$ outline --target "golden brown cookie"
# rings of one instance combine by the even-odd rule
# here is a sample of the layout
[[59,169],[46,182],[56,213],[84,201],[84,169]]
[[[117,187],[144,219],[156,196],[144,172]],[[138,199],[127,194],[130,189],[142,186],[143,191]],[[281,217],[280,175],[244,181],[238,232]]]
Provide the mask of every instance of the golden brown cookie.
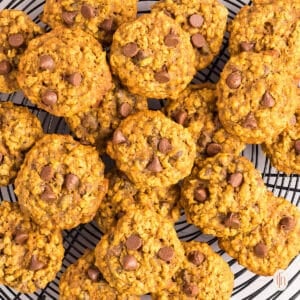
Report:
[[56,273],[60,270],[64,254],[64,250],[62,236],[60,230],[51,230],[37,225],[26,215],[22,213],[18,204],[5,201],[2,201],[0,207],[0,283],[15,289],[22,293],[32,293],[40,289],[45,288],[48,283],[55,279]]
[[134,21],[126,23],[119,27],[114,35],[111,49],[110,60],[112,70],[120,79],[123,84],[133,93],[151,98],[170,98],[175,99],[178,95],[188,84],[192,79],[196,71],[194,66],[195,62],[194,50],[190,41],[189,35],[171,18],[161,12],[159,13],[144,14]]
[[120,123],[120,126],[115,130],[112,141],[108,142],[107,152],[112,158],[116,160],[117,167],[126,174],[131,181],[139,188],[154,187],[169,187],[185,177],[190,173],[195,157],[195,144],[188,130],[174,122],[158,111],[142,111],[128,117]]
[[96,265],[110,285],[120,293],[125,292],[138,295],[142,295],[148,293],[153,293],[167,286],[169,281],[179,268],[184,258],[184,250],[177,236],[172,222],[162,217],[150,209],[137,210],[131,210],[119,220],[115,228],[102,237],[95,250],[96,261]]
[[97,106],[101,101],[106,93],[112,86],[110,70],[106,62],[106,55],[101,46],[93,37],[79,29],[73,30],[61,27],[59,27],[46,34],[31,41],[20,60],[19,71],[17,77],[20,87],[30,101],[48,112],[57,116],[69,116],[73,114],[86,111],[92,106]]
[[277,270],[286,268],[294,257],[300,253],[300,213],[298,208],[283,198],[274,196],[270,191],[268,197],[268,214],[266,220],[249,233],[238,233],[235,237],[223,238],[219,240],[219,246],[238,261],[244,267],[257,274],[265,276],[273,275]]
[[9,10],[5,9],[0,11],[0,92],[5,93],[11,93],[20,89],[16,79],[20,57],[24,52],[27,47],[30,40],[43,33],[43,30],[30,19],[25,12],[17,10]]
[[90,146],[85,146],[73,140],[71,136],[65,135],[50,134],[44,136],[27,154],[15,182],[15,192],[17,196],[22,210],[30,215],[34,221],[42,226],[51,228],[56,227],[62,229],[70,229],[82,223],[86,223],[92,220],[107,190],[108,181],[103,176],[104,170],[104,166],[100,159],[97,150]]

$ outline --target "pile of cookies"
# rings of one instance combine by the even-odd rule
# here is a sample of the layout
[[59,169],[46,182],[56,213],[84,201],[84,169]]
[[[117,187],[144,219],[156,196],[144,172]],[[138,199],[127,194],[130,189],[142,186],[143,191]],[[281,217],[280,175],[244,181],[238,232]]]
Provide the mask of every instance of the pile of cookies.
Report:
[[[0,282],[24,293],[31,293],[46,286],[60,270],[64,253],[61,231],[95,220],[103,234],[95,249],[87,250],[77,262],[67,268],[60,280],[60,299],[139,299],[141,295],[150,293],[153,299],[229,299],[233,288],[233,275],[227,263],[204,242],[180,242],[173,226],[183,208],[187,219],[204,233],[218,236],[220,247],[245,267],[258,275],[271,275],[287,266],[300,250],[300,213],[297,207],[267,190],[260,173],[251,162],[240,154],[247,144],[261,144],[275,167],[284,172],[300,174],[300,69],[300,5],[290,0],[286,3],[257,0],[253,6],[244,6],[227,28],[227,9],[216,0],[165,0],[157,2],[147,14],[137,17],[137,1],[61,1],[47,0],[41,19],[53,29],[46,34],[21,11],[7,10],[0,11],[0,92],[11,93],[20,89],[33,104],[52,115],[65,118],[73,135],[45,134],[38,119],[27,108],[7,102],[0,102],[0,185],[13,184],[18,203],[2,201],[0,208]],[[218,83],[191,84],[196,72],[208,66],[219,53],[226,28],[230,33],[229,49],[231,57],[224,67]],[[148,110],[148,98],[167,100],[161,111]],[[115,161],[116,167],[106,172],[100,157],[104,153]]]

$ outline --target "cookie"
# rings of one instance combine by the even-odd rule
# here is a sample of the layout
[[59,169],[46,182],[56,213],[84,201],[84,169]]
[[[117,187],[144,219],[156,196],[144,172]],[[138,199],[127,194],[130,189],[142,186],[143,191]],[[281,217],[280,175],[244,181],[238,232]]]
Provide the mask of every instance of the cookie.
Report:
[[296,89],[291,76],[284,69],[281,60],[265,53],[244,52],[236,56],[231,57],[222,71],[220,80],[217,85],[217,91],[218,99],[217,104],[220,120],[226,130],[230,133],[239,137],[242,142],[253,144],[258,144],[270,141],[282,131],[286,128],[296,109],[298,102],[296,95]]
[[249,160],[244,157],[237,157],[230,154],[217,154],[216,156],[207,159],[202,163],[200,168],[196,163],[190,176],[184,179],[181,192],[181,203],[184,208],[188,222],[197,226],[206,234],[212,234],[218,237],[234,236],[240,232],[247,232],[253,230],[256,226],[260,224],[265,216],[267,198],[266,195],[267,191],[260,173],[255,168]]
[[90,35],[78,29],[74,31],[70,29],[61,28],[57,28],[48,33],[31,41],[20,60],[19,67],[19,72],[17,76],[18,82],[22,90],[32,103],[52,114],[58,116],[67,116],[88,110],[92,106],[97,106],[111,87],[112,84],[110,71],[106,61],[106,54],[102,49],[101,45]]
[[61,300],[75,300],[79,299],[100,300],[139,300],[141,297],[126,295],[120,295],[112,288],[109,285],[104,279],[102,275],[98,269],[95,265],[95,258],[93,250],[86,250],[83,256],[79,258],[76,262],[68,267],[60,279],[59,290]]
[[96,261],[95,263],[109,284],[120,293],[126,292],[130,294],[142,295],[148,293],[153,293],[167,286],[169,281],[179,268],[184,258],[184,250],[177,236],[172,222],[165,219],[150,209],[145,209],[141,210],[129,210],[126,215],[119,220],[114,230],[104,235],[96,247],[95,251]]
[[64,0],[60,1],[52,0],[47,0],[45,4],[42,18],[43,22],[54,28],[61,26],[72,28],[74,30],[81,29],[92,35],[100,42],[106,45],[110,44],[112,40],[112,37],[116,29],[122,24],[135,19],[137,14],[137,0],[122,1],[118,0],[91,0],[87,1],[77,0]]
[[95,219],[101,231],[105,233],[115,226],[118,220],[124,215],[125,215],[128,209],[136,209],[145,207],[150,208],[165,218],[169,218],[175,222],[180,216],[179,200],[180,196],[180,189],[178,185],[176,185],[166,188],[155,188],[149,189],[146,188],[139,190],[136,187],[127,177],[124,173],[116,170],[111,170],[106,176],[109,181],[108,191],[101,203]]
[[134,21],[124,24],[119,27],[114,35],[111,48],[110,61],[113,73],[119,77],[121,81],[132,93],[151,98],[176,98],[179,93],[185,88],[192,79],[196,71],[194,66],[195,62],[194,50],[190,41],[189,35],[171,18],[162,12],[158,13],[144,14]]
[[292,259],[300,253],[300,212],[298,208],[283,198],[274,196],[270,191],[268,198],[268,215],[264,222],[252,231],[248,233],[241,232],[234,237],[219,239],[219,246],[227,252],[231,256],[235,258],[240,264],[256,274],[266,276],[273,275],[277,270],[287,268]]
[[300,107],[296,112],[294,116],[291,120],[289,125],[280,135],[276,137],[274,141],[268,144],[263,144],[262,147],[267,156],[269,157],[273,166],[278,170],[289,174],[293,173],[300,174]]
[[162,290],[155,294],[152,294],[152,299],[157,300],[161,300],[178,299],[182,300],[189,299],[210,300],[221,299],[229,299],[233,289],[234,277],[232,271],[228,265],[219,255],[214,252],[208,244],[193,241],[191,242],[182,242],[185,252],[185,258],[183,263],[178,271],[172,278],[170,286],[166,289]]
[[238,155],[245,148],[245,144],[241,142],[238,138],[228,133],[223,127],[219,120],[216,105],[217,97],[216,92],[216,88],[215,84],[206,83],[202,84],[190,84],[179,96],[176,101],[169,101],[164,109],[165,114],[176,122],[182,125],[189,130],[196,144],[197,157],[198,161],[201,159],[203,160],[219,153],[230,153]]
[[20,57],[24,52],[30,40],[43,33],[43,30],[30,19],[25,12],[16,10],[7,10],[5,9],[0,11],[0,92],[5,93],[11,93],[20,89],[16,79]]
[[24,159],[25,154],[34,144],[38,140],[43,136],[43,130],[41,124],[38,118],[30,112],[28,108],[14,105],[12,102],[0,102],[0,186],[4,186],[13,182]]
[[274,50],[280,55],[286,55],[295,51],[290,39],[292,35],[292,33],[297,31],[296,21],[300,19],[296,9],[295,9],[289,4],[276,1],[276,4],[269,4],[249,6],[243,6],[234,19],[230,24],[228,29],[230,33],[229,50],[231,55],[236,55],[242,52],[260,52],[268,50]]
[[197,0],[186,0],[182,1],[170,0],[158,1],[151,9],[152,12],[157,12],[162,11],[167,15],[175,20],[175,22],[182,27],[182,29],[189,33],[190,39],[194,49],[196,60],[195,66],[197,70],[203,69],[209,65],[218,54],[221,48],[224,34],[225,34],[228,11],[224,5],[217,1],[201,1],[201,3]]
[[22,293],[32,293],[40,289],[45,288],[48,283],[56,278],[56,273],[60,270],[64,254],[64,250],[62,236],[59,230],[50,230],[46,228],[40,227],[33,222],[28,216],[22,214],[18,204],[5,201],[2,201],[0,205],[0,246],[1,250],[0,255],[0,283],[15,289]]
[[121,86],[119,82],[115,79],[114,81],[113,88],[108,92],[106,94],[97,108],[91,108],[86,112],[79,113],[66,118],[66,122],[76,137],[80,139],[81,143],[86,144],[95,145],[100,153],[105,152],[107,140],[111,139],[113,133],[123,119],[132,114],[139,111],[148,109],[147,98],[132,94],[125,88]]
[[56,227],[62,229],[70,229],[82,223],[86,223],[92,220],[107,190],[108,181],[103,177],[104,169],[104,164],[100,161],[98,152],[92,146],[85,146],[73,140],[71,136],[65,135],[50,134],[44,136],[27,154],[15,181],[15,191],[22,210],[31,215],[32,219],[38,224],[45,227]]
[[126,174],[131,181],[139,188],[152,187],[167,187],[176,183],[190,173],[195,157],[195,144],[190,134],[187,129],[169,119],[159,111],[142,111],[128,117],[120,123],[120,126],[115,130],[112,140],[108,142],[107,152],[112,158],[116,160],[117,167]]

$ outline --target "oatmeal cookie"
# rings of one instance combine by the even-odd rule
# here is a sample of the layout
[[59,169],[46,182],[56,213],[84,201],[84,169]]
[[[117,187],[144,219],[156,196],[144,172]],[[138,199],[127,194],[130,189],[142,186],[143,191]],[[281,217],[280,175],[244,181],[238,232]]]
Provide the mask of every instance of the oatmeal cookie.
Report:
[[40,289],[45,288],[48,283],[55,279],[56,273],[60,270],[64,254],[64,250],[61,232],[58,230],[51,230],[37,225],[26,215],[22,214],[18,204],[5,201],[2,201],[0,207],[0,283],[15,289],[22,293],[32,293]]
[[238,263],[245,267],[256,274],[266,276],[273,275],[277,270],[287,268],[292,259],[300,252],[300,212],[298,208],[283,198],[274,196],[271,192],[268,195],[268,214],[266,219],[252,231],[247,233],[240,232],[236,236],[228,238],[223,238],[219,240],[219,246],[227,252],[231,256],[237,259]]
[[159,13],[144,14],[134,21],[126,23],[119,27],[114,35],[111,50],[110,61],[112,70],[114,74],[118,75],[122,82],[132,93],[151,98],[176,98],[181,91],[185,88],[192,79],[196,71],[194,66],[195,62],[194,50],[190,41],[189,35],[171,18],[161,12]]
[[153,187],[167,187],[178,182],[180,180],[189,175],[195,158],[195,144],[190,134],[187,129],[169,119],[159,111],[142,111],[130,116],[125,119],[115,131],[112,140],[108,142],[107,153],[114,159],[119,169],[125,173],[128,177],[138,188]]
[[184,208],[188,222],[192,223],[197,226],[206,234],[212,234],[219,237],[233,236],[241,232],[247,232],[252,230],[261,223],[265,215],[267,204],[267,190],[265,186],[260,173],[255,168],[249,160],[244,157],[237,157],[230,154],[217,154],[216,156],[207,159],[202,163],[200,168],[196,163],[190,176],[184,179],[181,196],[181,203]]
[[70,115],[88,110],[92,106],[97,106],[101,101],[106,93],[112,86],[110,70],[106,62],[106,55],[101,46],[93,37],[79,29],[75,31],[64,28],[57,28],[48,33],[31,41],[23,55],[20,59],[19,68],[19,72],[17,76],[18,82],[22,90],[32,103],[52,114],[66,117]]
[[152,292],[153,293],[167,286],[171,278],[179,268],[184,258],[184,250],[177,236],[172,222],[162,217],[150,209],[136,210],[129,210],[118,222],[115,229],[104,235],[96,247],[95,251],[96,261],[96,265],[102,273],[104,277],[110,284],[114,288],[120,293],[126,292],[132,294],[141,295]]
[[45,227],[56,227],[62,229],[70,229],[82,223],[86,223],[92,220],[107,190],[108,181],[103,177],[104,169],[104,164],[99,160],[99,155],[95,148],[89,146],[85,146],[73,140],[71,136],[65,135],[50,134],[44,136],[27,154],[24,162],[17,176],[15,183],[15,192],[18,197],[21,209],[25,212],[31,215],[32,219],[38,224]]

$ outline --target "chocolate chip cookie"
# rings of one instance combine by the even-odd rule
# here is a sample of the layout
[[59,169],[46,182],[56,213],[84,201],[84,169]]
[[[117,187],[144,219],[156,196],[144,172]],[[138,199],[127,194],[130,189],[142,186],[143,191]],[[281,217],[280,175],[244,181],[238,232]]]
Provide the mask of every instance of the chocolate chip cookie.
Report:
[[215,84],[206,83],[202,84],[190,84],[179,96],[176,101],[169,101],[164,110],[167,116],[171,118],[176,122],[182,125],[189,130],[196,144],[197,158],[202,160],[215,155],[218,153],[230,153],[238,155],[245,148],[245,144],[241,142],[238,138],[228,133],[223,127],[219,120],[216,105],[217,97],[216,92],[216,88]]
[[106,93],[112,86],[110,70],[106,62],[106,54],[99,43],[93,37],[79,29],[75,31],[63,28],[57,28],[48,33],[31,41],[20,60],[19,67],[19,72],[17,76],[18,82],[22,90],[32,103],[52,114],[59,116],[67,116],[88,110],[92,106],[97,106],[101,101]]
[[167,187],[176,183],[183,178],[189,175],[195,158],[195,144],[188,130],[174,122],[158,111],[142,111],[128,117],[120,123],[120,126],[115,130],[112,140],[108,142],[107,152],[112,158],[116,160],[117,167],[126,174],[131,181],[139,188],[152,187]]
[[296,88],[290,75],[284,68],[280,59],[266,53],[244,52],[236,56],[231,57],[225,66],[220,79],[217,85],[217,91],[218,99],[217,104],[219,113],[219,117],[225,129],[232,134],[238,136],[243,142],[248,143],[257,144],[270,141],[282,131],[286,128],[295,111],[298,104],[298,99],[296,95]]
[[132,94],[125,88],[121,86],[119,82],[115,79],[114,81],[113,88],[108,92],[106,94],[97,108],[91,108],[86,112],[79,113],[66,118],[66,121],[70,128],[83,144],[95,145],[100,153],[105,152],[107,140],[111,139],[113,133],[123,119],[138,111],[144,110],[148,109],[147,98]]
[[230,154],[217,154],[216,156],[207,159],[202,163],[200,168],[196,163],[190,176],[186,178],[183,183],[181,197],[181,203],[184,208],[188,222],[192,223],[200,228],[205,234],[212,234],[219,237],[233,236],[241,232],[247,232],[252,230],[261,223],[265,215],[267,204],[267,191],[260,173],[255,168],[249,160],[244,157],[237,157]]
[[121,24],[135,19],[137,12],[137,0],[122,1],[118,0],[91,0],[87,1],[79,0],[64,0],[60,1],[52,0],[47,0],[45,4],[42,18],[43,22],[54,28],[58,27],[62,25],[74,29],[81,29],[95,37],[100,42],[106,45],[110,44],[112,40],[112,37],[115,31]]
[[95,258],[93,250],[86,250],[83,256],[78,259],[75,263],[69,266],[62,276],[60,282],[59,286],[60,298],[62,300],[75,300],[79,299],[100,300],[139,300],[140,297],[123,294],[124,295],[119,294],[112,288],[109,285],[104,279],[98,268],[95,265]]
[[0,283],[15,289],[22,293],[32,293],[40,289],[45,288],[48,283],[55,279],[56,273],[60,270],[64,253],[64,249],[62,240],[62,236],[59,230],[51,230],[37,225],[26,215],[22,214],[18,204],[5,201],[1,201],[0,207]]
[[5,9],[0,11],[0,92],[5,93],[11,93],[20,90],[16,78],[20,57],[25,50],[30,40],[43,33],[43,30],[30,19],[25,12],[16,10],[7,10]]
[[138,189],[127,177],[124,173],[116,170],[111,170],[106,176],[109,181],[109,186],[108,191],[101,203],[95,219],[101,231],[105,233],[115,226],[118,220],[124,215],[125,215],[128,209],[141,209],[144,207],[150,208],[165,218],[169,218],[175,222],[180,216],[179,200],[180,196],[180,189],[178,185],[176,185],[166,188],[148,188]]
[[22,210],[31,215],[32,219],[38,224],[45,227],[56,227],[62,229],[70,229],[82,223],[86,223],[92,220],[107,190],[108,181],[103,177],[104,169],[104,164],[99,160],[99,155],[95,148],[89,146],[85,146],[73,140],[71,136],[63,135],[50,134],[44,136],[27,154],[24,162],[17,176],[15,183],[15,192],[17,196]]
[[166,0],[157,2],[152,8],[153,12],[163,11],[167,15],[175,20],[175,22],[182,27],[182,29],[189,33],[190,39],[194,49],[196,60],[195,66],[197,70],[203,69],[208,66],[219,52],[222,45],[223,36],[225,32],[228,12],[225,6],[218,1],[208,1],[188,0],[182,1]]
[[219,239],[219,246],[238,261],[242,265],[254,273],[265,276],[273,275],[277,270],[287,268],[290,262],[300,251],[300,212],[298,208],[283,198],[274,196],[271,192],[268,195],[268,214],[266,220],[249,233],[239,233],[234,237]]
[[272,165],[277,169],[288,174],[294,173],[296,174],[300,174],[300,107],[296,112],[294,116],[291,120],[289,125],[280,135],[276,137],[274,141],[268,144],[266,143],[262,145],[263,149],[267,155],[271,160]]
[[95,264],[109,283],[111,287],[115,288],[119,293],[127,292],[132,294],[141,295],[152,292],[153,293],[167,286],[171,278],[179,268],[184,258],[184,250],[177,236],[172,222],[162,217],[150,209],[144,209],[142,210],[131,210],[119,220],[114,230],[104,235],[96,247],[95,252],[96,260]]
[[185,88],[192,79],[195,73],[195,59],[194,50],[190,41],[189,35],[171,18],[162,12],[141,15],[137,20],[121,25],[114,35],[111,51],[110,60],[112,70],[114,74],[118,75],[124,85],[133,93],[152,98],[176,98],[179,93]]
[[185,258],[183,263],[178,271],[172,278],[170,286],[166,289],[162,290],[155,294],[151,294],[154,300],[161,300],[178,299],[182,300],[191,299],[207,300],[224,299],[224,300],[229,299],[233,289],[234,277],[232,271],[228,265],[219,255],[214,252],[208,244],[193,241],[191,242],[182,242],[185,252]]
[[42,137],[43,131],[39,119],[34,115],[25,107],[17,106],[10,102],[0,102],[0,186],[4,186],[12,183],[24,159],[25,154],[34,144],[38,140]]

